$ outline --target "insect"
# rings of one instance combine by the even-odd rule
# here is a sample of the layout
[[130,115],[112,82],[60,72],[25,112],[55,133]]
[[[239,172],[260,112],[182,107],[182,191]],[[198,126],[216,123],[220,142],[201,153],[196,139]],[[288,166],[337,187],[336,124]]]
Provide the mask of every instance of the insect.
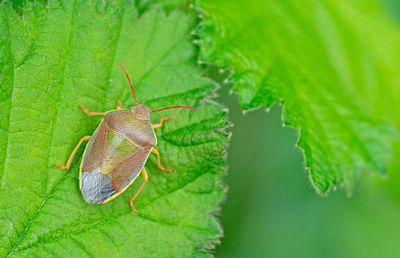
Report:
[[174,119],[169,117],[164,117],[156,124],[150,124],[151,113],[153,113],[175,108],[179,108],[194,109],[190,106],[171,106],[155,110],[151,110],[146,105],[138,103],[133,85],[132,85],[130,77],[123,65],[120,65],[123,71],[129,84],[135,104],[135,106],[126,111],[118,100],[117,109],[106,112],[91,112],[81,104],[80,107],[84,113],[89,116],[103,116],[102,120],[92,136],[86,136],[82,137],[70,155],[65,165],[55,164],[53,165],[60,169],[69,169],[76,152],[83,143],[89,141],[84,152],[80,167],[79,179],[81,192],[86,202],[90,203],[103,204],[115,198],[125,191],[141,174],[144,180],[136,192],[129,200],[129,205],[136,214],[137,211],[134,202],[148,181],[148,175],[144,166],[151,152],[155,154],[157,159],[157,167],[164,172],[172,172],[172,170],[162,166],[161,162],[160,153],[154,148],[157,144],[157,140],[154,129],[162,126],[165,121]]

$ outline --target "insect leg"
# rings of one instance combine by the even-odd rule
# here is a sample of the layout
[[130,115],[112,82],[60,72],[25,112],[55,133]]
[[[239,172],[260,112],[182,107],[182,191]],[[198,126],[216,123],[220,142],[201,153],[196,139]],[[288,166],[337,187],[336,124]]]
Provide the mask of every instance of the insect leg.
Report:
[[118,100],[117,103],[117,108],[116,106],[117,110],[121,110],[125,109],[123,108],[121,100]]
[[166,168],[161,165],[161,160],[159,151],[154,148],[152,149],[152,153],[156,155],[157,159],[157,167],[161,170],[165,172],[172,172],[172,169],[170,169]]
[[153,127],[151,128],[160,128],[163,124],[165,121],[171,120],[175,120],[175,118],[167,117],[162,117],[159,122],[160,123],[150,125]]
[[142,175],[144,180],[143,182],[138,189],[134,195],[130,198],[129,203],[129,204],[135,214],[138,210],[137,209],[134,205],[134,202],[135,200],[138,196],[144,187],[148,182],[148,175],[145,168],[143,166],[143,169],[141,171],[141,175]]
[[85,108],[83,104],[80,104],[79,106],[82,111],[88,116],[103,116],[104,114],[104,112],[93,112],[89,111],[86,107]]
[[68,159],[66,164],[64,165],[57,164],[53,164],[53,166],[57,167],[57,168],[65,170],[70,168],[72,161],[77,151],[83,142],[88,141],[90,140],[91,136],[85,136],[81,138],[79,142],[74,149],[70,155]]

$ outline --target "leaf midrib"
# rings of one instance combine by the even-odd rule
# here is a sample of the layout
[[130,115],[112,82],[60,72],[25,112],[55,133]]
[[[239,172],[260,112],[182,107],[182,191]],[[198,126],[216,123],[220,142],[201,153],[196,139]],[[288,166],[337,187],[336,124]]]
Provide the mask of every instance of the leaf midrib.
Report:
[[[123,216],[128,215],[137,216],[145,220],[149,221],[163,225],[170,226],[176,226],[179,224],[160,220],[153,219],[140,213],[133,215],[131,210],[118,214],[113,214],[105,218],[99,220],[89,225],[86,224],[85,227],[79,229],[66,234],[61,235],[61,236],[43,241],[38,241],[32,244],[25,248],[21,249],[17,249],[13,252],[7,256],[11,255],[31,249],[39,246],[72,236],[89,231],[93,228],[110,223],[115,221],[119,218]],[[184,189],[199,178],[206,175],[213,170],[202,170],[206,173],[200,173],[190,181],[186,181],[183,185],[171,190],[148,201],[142,208],[149,206],[153,203],[159,199],[164,198],[169,195]],[[53,195],[57,192],[58,189],[70,174],[78,165],[76,165],[65,174],[49,196],[46,201]],[[199,232],[206,232],[208,229],[190,225],[180,224],[178,225],[188,228],[197,230]],[[217,188],[209,193],[220,191]],[[41,208],[45,205],[45,201],[38,211],[39,214]],[[198,193],[192,192],[193,195]],[[209,142],[204,144],[210,144]]]

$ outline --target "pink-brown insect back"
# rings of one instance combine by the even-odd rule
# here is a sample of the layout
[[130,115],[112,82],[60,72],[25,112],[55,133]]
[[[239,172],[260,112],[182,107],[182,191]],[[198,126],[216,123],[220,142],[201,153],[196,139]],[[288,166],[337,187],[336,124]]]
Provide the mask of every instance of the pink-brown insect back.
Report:
[[155,124],[150,123],[151,113],[159,112],[170,109],[179,108],[194,109],[190,106],[173,106],[162,108],[155,110],[150,110],[146,105],[138,103],[133,85],[132,85],[130,77],[125,68],[120,64],[122,69],[125,74],[129,84],[135,104],[131,109],[127,110],[123,108],[119,101],[116,109],[108,112],[92,112],[87,109],[81,104],[80,107],[88,116],[103,116],[102,120],[92,136],[84,136],[75,147],[65,165],[54,164],[55,167],[62,169],[69,169],[74,156],[82,143],[88,141],[83,157],[80,168],[80,188],[83,196],[86,202],[102,204],[107,202],[115,198],[122,193],[137,179],[140,174],[145,179],[135,194],[130,199],[129,203],[134,212],[138,212],[134,205],[134,201],[148,181],[148,176],[144,166],[151,152],[157,156],[157,166],[160,170],[171,173],[172,169],[164,168],[161,164],[160,153],[154,148],[157,144],[157,140],[154,129],[162,126],[164,122],[173,118],[165,117],[161,118],[159,123]]

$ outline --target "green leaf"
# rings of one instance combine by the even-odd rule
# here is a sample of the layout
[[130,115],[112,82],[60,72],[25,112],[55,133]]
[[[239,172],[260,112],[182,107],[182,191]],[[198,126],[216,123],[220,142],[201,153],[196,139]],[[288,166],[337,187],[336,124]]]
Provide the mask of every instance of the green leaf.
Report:
[[[203,76],[203,72],[196,64],[197,49],[192,43],[191,32],[198,24],[195,14],[176,10],[166,14],[163,10],[151,8],[139,16],[131,1],[66,1],[50,1],[46,4],[30,4],[22,7],[22,12],[15,12],[9,3],[0,5],[0,126],[0,256],[121,257],[139,256],[144,257],[152,256],[185,257],[206,256],[221,235],[221,228],[214,215],[225,192],[221,179],[224,173],[225,151],[229,132],[226,111],[210,99],[216,88],[215,83]],[[165,166],[173,168],[171,175],[160,171],[155,166],[155,157],[151,155],[146,165],[149,173],[149,182],[137,200],[138,215],[134,215],[127,202],[142,182],[141,177],[121,196],[104,205],[90,205],[84,202],[80,192],[78,178],[81,149],[70,170],[62,171],[52,167],[53,163],[64,163],[81,137],[93,133],[102,118],[88,117],[77,107],[81,102],[92,111],[104,111],[114,109],[118,99],[122,99],[125,107],[134,105],[128,84],[117,62],[124,64],[133,79],[139,101],[154,109],[171,105],[195,105],[197,110],[192,111],[175,109],[153,115],[152,121],[156,122],[163,116],[175,117],[176,121],[167,121],[164,127],[156,130],[162,160]]]
[[270,106],[276,102],[283,106],[284,124],[299,129],[298,145],[303,149],[306,163],[312,184],[320,193],[324,193],[338,185],[344,185],[350,189],[355,177],[362,171],[386,171],[391,155],[392,143],[396,128],[400,128],[399,104],[400,98],[399,84],[400,36],[399,29],[378,1],[343,1],[325,0],[285,1],[273,0],[269,1],[255,0],[246,1],[246,4],[239,0],[226,1],[222,0],[202,0],[202,7],[205,11],[205,21],[199,33],[202,58],[205,63],[215,63],[224,68],[230,68],[232,72],[233,91],[238,94],[244,110]]

